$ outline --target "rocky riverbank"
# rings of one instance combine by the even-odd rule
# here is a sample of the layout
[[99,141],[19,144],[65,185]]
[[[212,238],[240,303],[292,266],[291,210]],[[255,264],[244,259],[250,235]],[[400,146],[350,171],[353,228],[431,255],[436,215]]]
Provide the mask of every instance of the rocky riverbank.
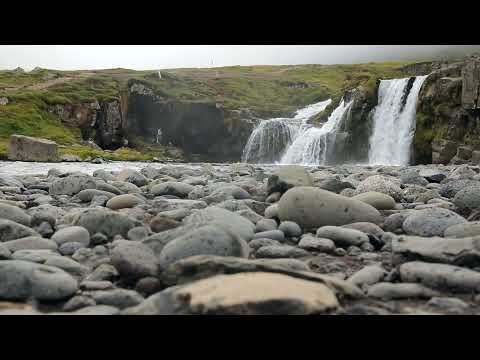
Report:
[[47,175],[7,174],[0,169],[0,314],[476,314],[480,311],[480,167],[467,165],[453,166],[438,165],[403,167],[361,167],[357,166],[315,167],[288,166],[266,167],[237,164],[225,166],[146,165],[141,168],[110,171],[98,168],[91,172],[68,171],[53,164]]

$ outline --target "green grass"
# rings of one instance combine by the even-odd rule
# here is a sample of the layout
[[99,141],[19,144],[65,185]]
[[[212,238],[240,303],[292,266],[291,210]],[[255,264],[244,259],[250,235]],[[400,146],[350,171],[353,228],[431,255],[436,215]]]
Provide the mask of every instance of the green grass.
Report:
[[[248,108],[257,116],[263,118],[292,115],[300,107],[330,98],[334,100],[332,104],[323,115],[328,114],[338,102],[346,90],[362,85],[371,91],[375,91],[378,78],[391,78],[409,76],[398,68],[412,62],[387,62],[349,65],[250,66],[236,66],[208,69],[174,69],[161,71],[162,79],[158,79],[157,71],[137,71],[126,69],[112,69],[89,71],[56,71],[43,69],[37,72],[23,73],[0,71],[0,96],[7,96],[10,104],[0,107],[0,155],[5,151],[2,145],[11,134],[19,134],[47,138],[64,145],[70,145],[81,142],[80,129],[71,128],[62,122],[59,117],[49,111],[53,105],[74,105],[120,100],[120,92],[124,92],[133,82],[140,82],[153,90],[158,96],[167,101],[198,102],[219,102],[226,110],[226,121],[237,121],[229,118],[229,110]],[[135,145],[142,150],[142,154],[124,150],[114,154],[100,155],[106,158],[112,157],[121,159],[138,158],[144,154],[150,158],[168,156],[163,149],[153,149],[144,144]],[[57,83],[47,88],[39,89],[38,85],[44,84],[45,75],[54,74],[60,79],[71,78],[69,81]],[[90,149],[68,147],[77,155],[87,157],[101,156]],[[288,85],[298,83],[306,84],[308,88],[293,88]],[[16,87],[15,91],[4,89]]]

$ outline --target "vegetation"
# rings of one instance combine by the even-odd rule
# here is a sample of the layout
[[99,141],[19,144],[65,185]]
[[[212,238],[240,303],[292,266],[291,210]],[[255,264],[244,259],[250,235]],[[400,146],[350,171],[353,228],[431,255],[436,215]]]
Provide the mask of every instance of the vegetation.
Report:
[[[51,139],[66,147],[70,153],[85,157],[93,157],[100,156],[91,149],[80,146],[71,147],[81,141],[81,130],[64,122],[51,111],[53,105],[77,105],[120,100],[120,94],[134,81],[142,83],[150,88],[161,98],[166,101],[217,102],[227,110],[246,108],[258,117],[287,116],[292,114],[300,107],[330,98],[334,100],[323,116],[328,115],[346,90],[362,85],[374,91],[377,79],[407,76],[401,69],[408,62],[387,62],[350,65],[247,66],[238,66],[208,69],[182,69],[162,70],[160,79],[156,71],[136,71],[125,69],[113,69],[90,71],[59,71],[40,69],[26,73],[11,71],[0,71],[0,97],[6,96],[10,103],[0,107],[0,156],[4,155],[6,140],[14,133]],[[167,156],[160,150],[153,150],[137,142],[137,148],[142,148],[142,155],[132,150],[100,155],[106,158],[124,159],[160,156]],[[230,121],[227,114],[226,121]]]

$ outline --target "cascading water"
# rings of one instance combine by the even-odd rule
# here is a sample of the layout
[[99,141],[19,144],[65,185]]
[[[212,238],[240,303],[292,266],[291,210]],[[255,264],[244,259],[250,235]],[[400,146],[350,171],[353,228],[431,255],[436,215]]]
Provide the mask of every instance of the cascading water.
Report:
[[378,93],[378,104],[373,111],[373,131],[370,138],[369,163],[373,165],[408,165],[410,160],[411,146],[415,130],[416,112],[416,105],[419,92],[423,83],[427,76],[419,76],[414,79],[413,84],[409,83],[410,78],[386,80],[380,82]]
[[328,161],[330,153],[335,142],[337,132],[345,116],[352,105],[353,101],[347,103],[342,99],[341,103],[332,113],[325,124],[321,128],[311,127],[307,127],[299,131],[295,140],[281,159],[281,164],[298,164],[313,165],[324,164]]
[[244,150],[242,158],[242,162],[255,163],[273,163],[279,160],[287,147],[294,141],[298,133],[302,131],[302,128],[306,126],[306,122],[312,117],[324,110],[330,103],[331,103],[331,99],[313,104],[298,110],[293,118],[277,118],[261,121],[253,131],[249,138]]

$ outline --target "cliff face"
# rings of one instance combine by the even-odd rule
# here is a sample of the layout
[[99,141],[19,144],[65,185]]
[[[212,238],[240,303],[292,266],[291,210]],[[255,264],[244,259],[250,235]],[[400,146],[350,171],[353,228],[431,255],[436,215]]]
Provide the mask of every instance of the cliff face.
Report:
[[459,163],[470,159],[465,159],[465,152],[461,150],[466,145],[472,150],[480,150],[480,105],[479,101],[480,85],[480,57],[470,57],[461,61],[440,65],[425,81],[420,92],[417,107],[417,121],[414,142],[414,154],[416,163],[442,163],[446,164],[450,162]]
[[135,86],[130,87],[128,106],[128,112],[126,116],[126,128],[130,137],[140,137],[147,143],[159,142],[163,145],[171,145],[182,148],[188,158],[206,159],[210,161],[238,161],[252,129],[252,125],[234,114],[226,111],[217,103],[199,102],[165,101],[155,95],[148,88]]

